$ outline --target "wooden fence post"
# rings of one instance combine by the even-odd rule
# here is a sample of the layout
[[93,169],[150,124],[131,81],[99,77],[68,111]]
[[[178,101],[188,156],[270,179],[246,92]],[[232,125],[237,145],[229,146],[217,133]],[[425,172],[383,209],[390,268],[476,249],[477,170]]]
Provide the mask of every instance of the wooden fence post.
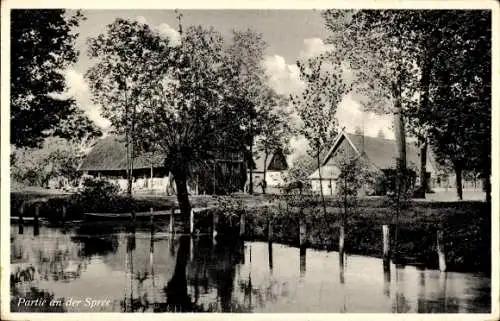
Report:
[[169,233],[173,234],[174,232],[174,222],[175,208],[172,207],[171,212],[169,226]]
[[272,272],[273,266],[273,246],[272,242],[268,242],[268,254],[269,268]]
[[305,274],[306,270],[306,248],[304,247],[300,247],[299,252],[299,258],[300,262],[299,267],[300,275],[302,278]]
[[383,267],[384,271],[389,271],[390,269],[390,233],[388,225],[383,225],[382,227],[383,241]]
[[437,233],[437,250],[439,265],[439,269],[442,273],[446,271],[446,259],[444,247],[443,232],[442,230],[438,230]]
[[39,235],[39,215],[40,207],[39,203],[36,203],[35,206],[34,223],[34,234],[35,236]]
[[240,229],[239,233],[240,237],[243,237],[245,233],[245,215],[243,212],[240,217]]
[[24,232],[24,215],[25,203],[23,202],[19,210],[19,220],[18,225],[19,223],[18,230],[18,234],[23,234]]
[[154,211],[152,207],[150,209],[150,229],[152,233],[154,230],[154,218],[153,213]]
[[136,215],[135,210],[132,210],[131,213],[131,220],[134,225],[136,224]]
[[65,204],[62,205],[62,210],[61,214],[62,222],[65,223],[66,221],[66,215],[67,209]]
[[299,244],[300,248],[304,248],[307,247],[307,226],[304,218],[301,217],[299,220]]
[[268,242],[272,242],[273,238],[273,229],[271,220],[268,220]]
[[194,212],[192,208],[190,210],[189,230],[190,234],[192,235],[194,232]]
[[217,234],[218,220],[218,216],[216,212],[213,212],[212,221],[212,241],[215,242]]
[[344,253],[345,235],[345,228],[342,224],[339,228],[339,263],[342,269],[344,265],[344,257],[345,251]]

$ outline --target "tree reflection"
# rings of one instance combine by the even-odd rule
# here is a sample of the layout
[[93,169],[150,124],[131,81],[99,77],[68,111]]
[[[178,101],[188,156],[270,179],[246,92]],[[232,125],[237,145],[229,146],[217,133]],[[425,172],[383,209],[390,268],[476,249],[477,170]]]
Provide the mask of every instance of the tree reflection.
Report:
[[[10,291],[11,295],[10,302],[10,312],[65,312],[64,305],[64,299],[57,300],[61,303],[55,306],[49,304],[54,298],[54,294],[41,290],[36,287],[31,285],[35,278],[36,269],[32,266],[27,267],[22,269],[18,267],[10,276]],[[42,304],[37,305],[23,304],[26,302],[37,300],[45,302]]]

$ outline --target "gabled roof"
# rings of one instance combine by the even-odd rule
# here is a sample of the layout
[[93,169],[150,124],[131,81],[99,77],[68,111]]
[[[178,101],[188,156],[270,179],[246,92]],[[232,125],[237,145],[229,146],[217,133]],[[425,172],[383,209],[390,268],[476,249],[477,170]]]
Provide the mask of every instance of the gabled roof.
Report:
[[[97,171],[120,170],[126,170],[127,164],[126,146],[122,137],[116,136],[108,136],[99,140],[85,157],[79,169],[82,171]],[[133,167],[135,169],[140,169],[149,168],[153,165],[154,168],[160,168],[164,167],[162,155],[157,153],[153,155],[143,154],[138,155],[134,158]]]
[[[343,140],[346,139],[360,156],[362,153],[366,159],[375,166],[380,169],[395,168],[397,156],[396,141],[388,139],[346,133],[342,132],[338,136],[333,145],[323,160],[323,166],[327,163]],[[419,149],[416,143],[407,142],[406,147],[407,165],[419,166],[420,162],[420,158]],[[428,166],[434,168],[433,158],[428,148]]]
[[[267,162],[265,164],[265,153],[263,152],[258,153],[257,155],[253,157],[254,163],[254,170],[257,172],[263,172],[265,167],[268,171],[274,157],[280,153],[282,152],[278,151],[274,153],[270,153],[267,158]],[[286,157],[285,160],[286,162]]]

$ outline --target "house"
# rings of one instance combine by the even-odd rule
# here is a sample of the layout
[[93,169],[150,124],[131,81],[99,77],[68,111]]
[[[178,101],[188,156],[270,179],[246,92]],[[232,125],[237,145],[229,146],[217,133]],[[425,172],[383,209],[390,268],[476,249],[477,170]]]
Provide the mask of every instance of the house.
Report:
[[[347,157],[362,157],[370,167],[373,172],[378,173],[376,182],[371,186],[366,186],[362,192],[368,193],[385,194],[387,190],[394,187],[395,181],[394,182],[397,154],[396,141],[382,138],[366,136],[341,132],[337,137],[333,144],[324,157],[322,161],[321,172],[321,181],[319,177],[319,169],[312,173],[309,177],[311,184],[312,192],[319,192],[322,187],[324,195],[336,195],[336,181],[340,172],[338,165],[341,159]],[[409,169],[413,185],[418,185],[418,170],[420,162],[419,147],[414,143],[408,142],[406,147],[407,167]],[[427,158],[427,170],[428,180],[430,183],[436,172],[436,167],[431,153],[429,152]],[[381,179],[383,178],[385,182],[381,187]]]
[[[265,179],[268,187],[277,187],[283,185],[285,176],[288,169],[288,165],[287,160],[285,154],[281,150],[277,150],[266,157],[265,153],[262,152],[253,157],[252,180],[256,187],[264,177],[264,171],[265,173]],[[250,177],[250,170],[251,169],[247,168],[248,178]]]
[[[214,158],[201,163],[193,168],[188,183],[188,190],[190,194],[224,194],[242,190],[246,179],[243,158],[233,153],[219,153]],[[85,157],[79,168],[80,172],[85,176],[104,178],[118,185],[123,192],[127,190],[127,153],[124,139],[118,136],[108,136],[99,140]],[[163,193],[170,195],[175,193],[175,183],[169,169],[164,166],[164,155],[157,153],[142,153],[134,157],[132,173],[133,177],[132,192]]]
[[[83,175],[99,178],[104,178],[117,184],[121,190],[126,191],[127,187],[127,152],[125,142],[121,137],[115,136],[108,136],[99,140],[84,158],[79,168]],[[164,167],[163,158],[158,154],[141,154],[134,157],[132,174],[133,176],[132,190],[135,191],[147,190],[155,192],[172,192],[172,180],[169,176],[169,171]]]

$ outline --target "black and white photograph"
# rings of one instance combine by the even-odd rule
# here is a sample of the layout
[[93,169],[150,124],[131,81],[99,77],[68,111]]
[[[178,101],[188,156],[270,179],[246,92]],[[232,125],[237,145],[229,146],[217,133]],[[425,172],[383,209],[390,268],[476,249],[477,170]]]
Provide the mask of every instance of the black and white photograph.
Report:
[[2,4],[2,320],[27,320],[32,316],[76,312],[93,319],[99,313],[169,313],[173,317],[186,313],[249,314],[298,314],[301,319],[317,313],[411,316],[440,315],[450,319],[463,314],[485,321],[498,318],[498,148],[498,96],[498,37],[498,3],[479,1],[476,7],[402,7],[388,1],[385,7],[312,7],[245,7],[184,8],[181,1],[168,8],[148,8],[136,0],[134,9],[114,3],[112,8],[60,7],[18,7],[14,0]]

